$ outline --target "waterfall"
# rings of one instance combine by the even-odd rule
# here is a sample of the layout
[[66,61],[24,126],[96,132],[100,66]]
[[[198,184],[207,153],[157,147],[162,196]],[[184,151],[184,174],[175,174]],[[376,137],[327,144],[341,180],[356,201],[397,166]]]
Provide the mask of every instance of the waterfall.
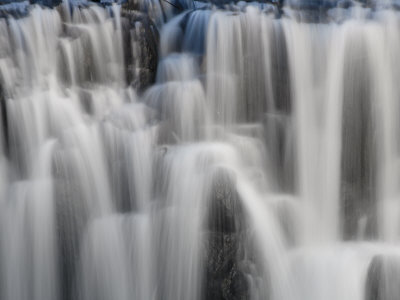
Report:
[[270,3],[243,2],[214,5],[187,1],[163,3],[154,0],[102,5],[89,2],[64,2],[53,9],[29,4],[26,14],[0,14],[0,300],[236,300],[398,300],[400,277],[400,97],[400,35],[400,14],[388,0],[369,6],[357,3],[329,5],[317,12],[298,1],[288,1],[284,8]]

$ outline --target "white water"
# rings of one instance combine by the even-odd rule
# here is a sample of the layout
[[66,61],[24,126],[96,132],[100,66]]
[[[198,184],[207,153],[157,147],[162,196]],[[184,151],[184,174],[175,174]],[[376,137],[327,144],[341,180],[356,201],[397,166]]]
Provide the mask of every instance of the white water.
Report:
[[[245,224],[236,238],[245,255],[236,258],[239,270],[245,274],[249,299],[294,300],[363,300],[368,299],[368,268],[376,254],[397,261],[400,254],[400,172],[399,123],[400,17],[397,12],[386,10],[373,12],[357,7],[347,10],[331,10],[332,22],[315,24],[298,21],[296,12],[286,8],[286,16],[276,18],[260,5],[239,5],[226,10],[197,10],[183,13],[165,24],[161,23],[160,58],[155,84],[139,96],[126,82],[120,7],[115,5],[105,9],[94,5],[89,8],[57,11],[33,7],[27,18],[0,20],[0,93],[3,97],[0,138],[0,300],[55,300],[59,299],[104,300],[189,300],[204,299],[206,267],[210,259],[205,246],[213,230],[207,222],[213,206],[214,180],[222,173],[231,174],[244,215],[236,211],[236,222]],[[397,300],[398,269],[383,266],[381,277],[385,284],[384,300]]]

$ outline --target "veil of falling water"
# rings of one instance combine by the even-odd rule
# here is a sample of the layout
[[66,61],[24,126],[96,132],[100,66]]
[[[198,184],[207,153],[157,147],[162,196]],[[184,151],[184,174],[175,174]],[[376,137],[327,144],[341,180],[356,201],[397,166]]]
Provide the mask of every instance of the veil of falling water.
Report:
[[324,22],[309,22],[306,13],[285,7],[281,13],[269,4],[231,4],[222,9],[208,7],[192,10],[194,2],[187,5],[191,9],[173,16],[172,10],[162,17],[163,7],[154,2],[141,2],[142,7],[151,7],[151,17],[160,31],[159,58],[156,82],[143,92],[135,91],[126,80],[126,37],[135,46],[135,35],[124,35],[119,5],[76,7],[65,1],[57,10],[31,6],[27,17],[0,19],[0,300],[237,300],[396,300],[400,292],[400,34],[400,13],[386,8],[372,10],[356,4],[350,8],[331,8]]

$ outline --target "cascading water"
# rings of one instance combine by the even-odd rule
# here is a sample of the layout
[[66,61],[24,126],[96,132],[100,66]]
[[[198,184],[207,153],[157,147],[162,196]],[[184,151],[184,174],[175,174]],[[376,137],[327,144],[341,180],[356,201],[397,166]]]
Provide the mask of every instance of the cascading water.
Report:
[[[88,3],[82,5],[65,2],[53,10],[32,5],[27,16],[0,18],[0,300],[203,300],[241,299],[296,300],[394,300],[399,298],[400,268],[400,146],[399,142],[400,90],[397,81],[400,75],[400,14],[386,7],[371,9],[355,5],[328,9],[323,22],[313,22],[306,12],[285,7],[281,11],[269,4],[239,2],[218,9],[193,2],[185,4],[189,9],[172,18],[174,10],[154,1],[139,3],[138,7],[148,10],[150,29],[142,24],[144,14],[128,12],[116,4],[104,7]],[[141,40],[148,35],[156,36],[155,27],[160,30],[158,70],[153,85],[139,88],[137,84],[151,77],[150,67],[144,65],[151,42]],[[135,21],[125,20],[129,13]]]

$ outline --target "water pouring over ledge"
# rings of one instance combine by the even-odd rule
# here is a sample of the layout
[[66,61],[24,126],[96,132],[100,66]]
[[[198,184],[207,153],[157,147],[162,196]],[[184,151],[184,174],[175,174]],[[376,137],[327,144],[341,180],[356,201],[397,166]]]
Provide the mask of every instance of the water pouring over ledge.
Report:
[[269,4],[246,3],[184,11],[174,16],[172,10],[158,19],[161,7],[141,6],[152,11],[147,14],[128,10],[116,4],[104,7],[88,3],[76,6],[64,3],[55,10],[30,5],[29,15],[19,18],[9,17],[0,19],[0,223],[0,300],[129,300],[186,300],[253,299],[286,300],[398,300],[400,275],[399,122],[399,12],[391,9],[370,9],[358,5],[326,9],[324,22],[311,22],[308,13],[283,6],[281,12]]

